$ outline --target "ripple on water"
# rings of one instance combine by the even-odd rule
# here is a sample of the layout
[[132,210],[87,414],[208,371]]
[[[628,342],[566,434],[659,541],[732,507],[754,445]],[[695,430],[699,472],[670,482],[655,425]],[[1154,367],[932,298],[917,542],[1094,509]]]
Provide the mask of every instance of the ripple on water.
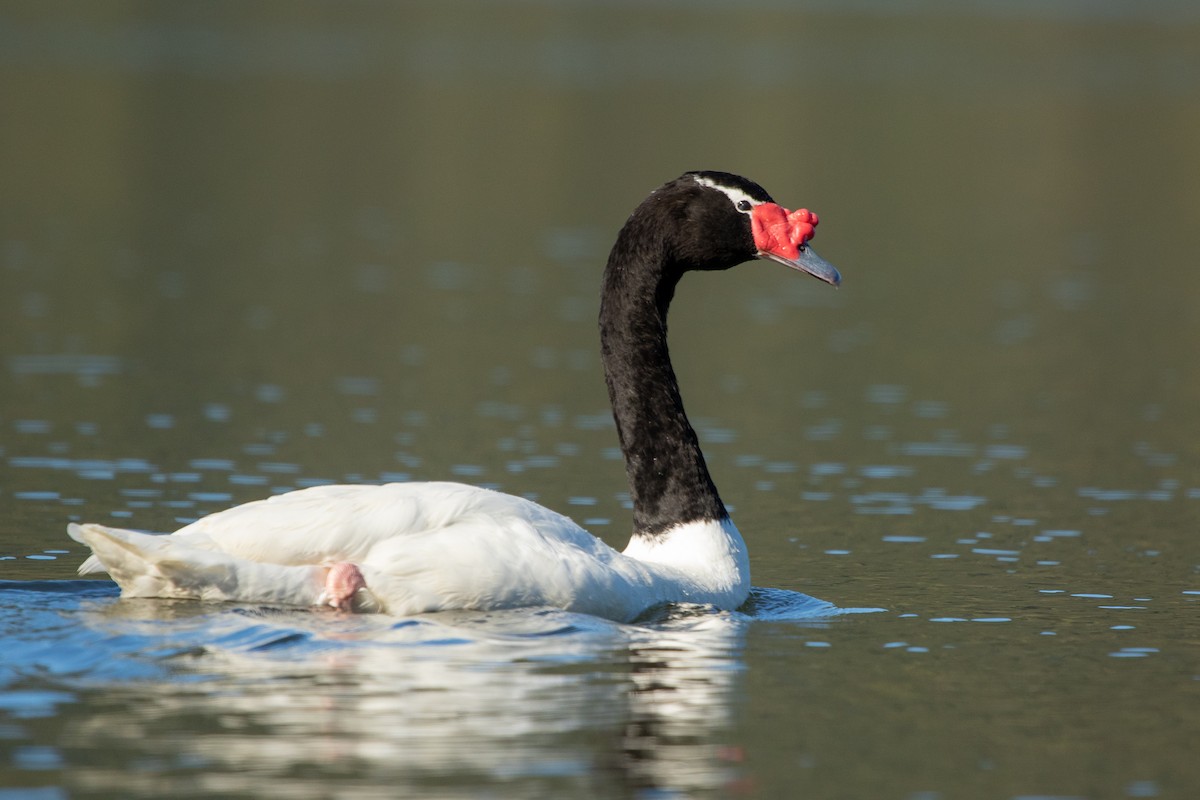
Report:
[[817,424],[810,426],[805,429],[805,438],[811,441],[829,441],[837,438],[841,430],[842,424],[840,420],[830,419]]
[[12,497],[19,500],[42,501],[51,501],[60,499],[60,493],[56,491],[39,491],[33,490],[31,491],[20,491],[12,493]]
[[269,483],[269,479],[266,475],[243,474],[231,474],[228,478],[228,482],[236,486],[262,486]]
[[203,415],[206,419],[212,422],[226,422],[230,420],[232,416],[232,412],[228,405],[220,403],[209,403],[204,406]]
[[1117,651],[1111,652],[1107,655],[1114,658],[1144,658],[1160,652],[1159,648],[1153,647],[1124,647]]
[[231,503],[233,498],[232,494],[228,492],[193,492],[188,495],[189,500],[199,503]]
[[842,608],[826,601],[793,591],[773,588],[755,587],[742,611],[752,619],[778,621],[809,619],[816,619],[851,614],[884,612],[884,608]]
[[1040,543],[1050,542],[1057,539],[1070,538],[1077,538],[1081,536],[1081,531],[1070,529],[1049,529],[1041,531],[1039,535],[1033,536],[1033,541]]
[[71,472],[82,478],[93,479],[111,479],[119,474],[148,474],[157,473],[158,467],[144,460],[131,458],[107,460],[94,458],[76,459],[59,456],[13,456],[8,459],[8,465],[13,468],[20,469],[43,470]]
[[1003,460],[1017,460],[1026,458],[1028,455],[1028,448],[1018,445],[1004,444],[988,445],[984,450],[985,457],[992,459]]
[[340,377],[335,380],[335,390],[340,394],[359,397],[374,396],[379,393],[379,379],[368,377],[348,377]]
[[985,503],[987,498],[975,495],[948,495],[943,489],[929,488],[916,495],[900,492],[871,492],[851,496],[851,503],[858,514],[907,515],[914,513],[916,507],[923,506],[936,510],[955,511],[969,511]]
[[915,416],[924,419],[940,419],[946,417],[949,411],[949,406],[946,402],[937,401],[923,400],[914,403],[912,409]]
[[75,694],[62,691],[45,689],[24,689],[20,690],[10,690],[0,693],[0,709],[8,714],[11,719],[31,719],[48,717],[54,714],[57,705],[75,701]]
[[911,442],[899,445],[899,452],[903,455],[925,457],[958,457],[962,458],[974,456],[977,451],[976,447],[970,444],[954,442]]
[[860,468],[858,472],[860,476],[869,479],[887,479],[903,477],[907,477],[913,475],[915,470],[911,466],[903,465],[869,465]]
[[87,355],[48,354],[46,355],[20,355],[9,357],[8,363],[11,373],[19,375],[75,375],[80,377],[94,378],[99,376],[120,374],[125,369],[124,361],[115,356]]
[[1012,557],[1019,556],[1020,552],[1016,550],[1001,549],[995,548],[991,548],[973,547],[970,552],[980,555],[1003,557]]
[[900,385],[884,384],[876,384],[868,387],[867,392],[867,401],[874,404],[889,405],[897,405],[905,402],[909,393],[906,387]]
[[176,423],[175,416],[168,413],[151,413],[145,419],[145,423],[149,428],[163,430],[174,428]]
[[229,459],[213,458],[200,458],[189,460],[189,467],[194,470],[201,471],[233,471],[235,468],[235,462]]

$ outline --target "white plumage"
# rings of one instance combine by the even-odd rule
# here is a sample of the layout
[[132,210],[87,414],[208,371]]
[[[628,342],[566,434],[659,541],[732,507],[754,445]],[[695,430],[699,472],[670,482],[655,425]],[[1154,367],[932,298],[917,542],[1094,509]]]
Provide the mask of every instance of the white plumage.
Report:
[[169,535],[146,534],[93,524],[69,526],[70,535],[95,552],[80,568],[81,573],[107,571],[121,586],[125,597],[161,597],[309,605],[322,605],[329,565],[351,561],[360,568],[368,586],[354,600],[355,609],[403,615],[449,609],[486,609],[549,606],[626,621],[664,602],[683,601],[737,608],[749,593],[749,573],[744,544],[732,522],[688,523],[662,536],[660,546],[635,538],[628,555],[617,552],[566,517],[519,497],[456,483],[409,483],[374,486],[319,486],[252,502],[205,517]]

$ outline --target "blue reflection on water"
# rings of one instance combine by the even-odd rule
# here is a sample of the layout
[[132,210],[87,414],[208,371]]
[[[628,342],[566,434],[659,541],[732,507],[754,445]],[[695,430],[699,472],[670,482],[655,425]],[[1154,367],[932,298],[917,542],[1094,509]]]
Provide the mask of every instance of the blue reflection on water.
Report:
[[[223,771],[236,796],[256,796],[265,775],[284,776],[315,762],[337,772],[328,755],[331,741],[360,753],[358,768],[404,782],[419,779],[433,760],[466,758],[484,781],[528,777],[522,770],[543,769],[550,755],[570,776],[595,770],[590,740],[624,730],[622,750],[637,755],[624,768],[639,774],[638,782],[687,793],[729,785],[738,769],[721,754],[741,671],[744,632],[755,620],[819,625],[831,617],[870,609],[844,609],[797,592],[758,588],[739,612],[717,612],[708,607],[674,606],[655,609],[630,625],[552,609],[447,612],[408,618],[169,600],[120,600],[116,586],[104,580],[0,581],[0,634],[6,644],[0,670],[0,732],[26,754],[9,765],[25,775],[53,769],[67,780],[123,781],[131,774],[151,783],[130,785],[131,796],[153,796],[163,772]],[[36,719],[107,732],[80,752],[48,743],[25,724]],[[156,744],[152,731],[179,730],[171,741]],[[85,749],[110,751],[99,767]],[[222,734],[195,735],[217,724]],[[528,730],[513,732],[514,719]],[[814,641],[817,651],[832,645]]]
[[[179,679],[178,658],[206,653],[283,653],[301,660],[314,653],[377,646],[426,647],[524,642],[575,637],[556,649],[542,646],[520,653],[521,657],[572,661],[597,651],[578,639],[600,635],[599,650],[604,650],[616,640],[715,624],[736,637],[741,628],[756,621],[817,621],[831,617],[883,609],[843,609],[808,595],[780,589],[757,588],[739,612],[717,612],[707,607],[673,606],[652,610],[631,625],[550,609],[525,609],[495,612],[447,612],[400,620],[382,615],[343,615],[288,608],[208,604],[166,600],[121,600],[115,583],[97,580],[52,580],[48,581],[0,581],[0,634],[6,643],[0,667],[0,689],[15,687],[29,679],[50,680],[59,686],[100,684],[148,679]],[[24,716],[51,713],[55,705],[72,699],[68,693],[43,689],[5,693],[0,709]]]

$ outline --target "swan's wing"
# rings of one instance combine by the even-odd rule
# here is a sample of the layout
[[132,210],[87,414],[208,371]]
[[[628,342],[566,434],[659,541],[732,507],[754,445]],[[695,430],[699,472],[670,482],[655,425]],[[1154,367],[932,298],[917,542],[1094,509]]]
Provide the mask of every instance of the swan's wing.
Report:
[[534,509],[555,517],[578,530],[569,520],[522,499],[492,491],[455,483],[411,483],[403,484],[348,486],[319,486],[252,502],[207,516],[177,531],[171,538],[184,538],[195,547],[213,549],[253,561],[293,565],[327,563],[333,561],[363,561],[379,543],[444,529],[468,519],[500,517]]

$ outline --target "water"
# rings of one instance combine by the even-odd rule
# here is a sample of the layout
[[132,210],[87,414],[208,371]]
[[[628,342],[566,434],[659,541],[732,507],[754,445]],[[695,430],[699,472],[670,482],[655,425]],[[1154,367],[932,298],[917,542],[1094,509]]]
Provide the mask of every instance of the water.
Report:
[[[0,23],[0,569],[0,797],[625,797],[1194,797],[1200,786],[1194,751],[1200,728],[1200,392],[1194,237],[1200,200],[1200,41],[1190,4],[815,5],[707,4],[156,6],[142,11],[9,5]],[[783,203],[819,211],[818,248],[846,277],[839,291],[761,263],[685,281],[671,316],[676,369],[716,480],[751,548],[755,603],[735,614],[675,608],[629,626],[555,612],[445,615],[399,620],[248,607],[118,601],[109,582],[73,579],[83,552],[64,535],[70,519],[163,531],[234,503],[325,481],[458,479],[537,498],[621,547],[628,532],[628,499],[595,351],[598,273],[614,231],[650,187],[693,167],[736,170],[759,180]]]
[[[113,602],[114,591],[94,581],[10,583],[1,590],[19,608],[5,637],[18,669],[11,671],[3,706],[10,719],[5,738],[26,740],[12,750],[13,766],[33,774],[70,765],[62,780],[70,796],[157,795],[170,786],[224,797],[445,796],[502,789],[523,796],[554,796],[587,785],[616,796],[629,786],[716,790],[735,780],[740,767],[732,745],[724,744],[741,667],[738,657],[750,616],[681,610],[629,626],[557,611],[442,614],[413,619],[298,613],[293,610],[222,608],[167,602]],[[841,612],[797,593],[760,592],[761,618],[793,621],[828,620]],[[86,719],[60,713],[75,704],[89,707]]]

